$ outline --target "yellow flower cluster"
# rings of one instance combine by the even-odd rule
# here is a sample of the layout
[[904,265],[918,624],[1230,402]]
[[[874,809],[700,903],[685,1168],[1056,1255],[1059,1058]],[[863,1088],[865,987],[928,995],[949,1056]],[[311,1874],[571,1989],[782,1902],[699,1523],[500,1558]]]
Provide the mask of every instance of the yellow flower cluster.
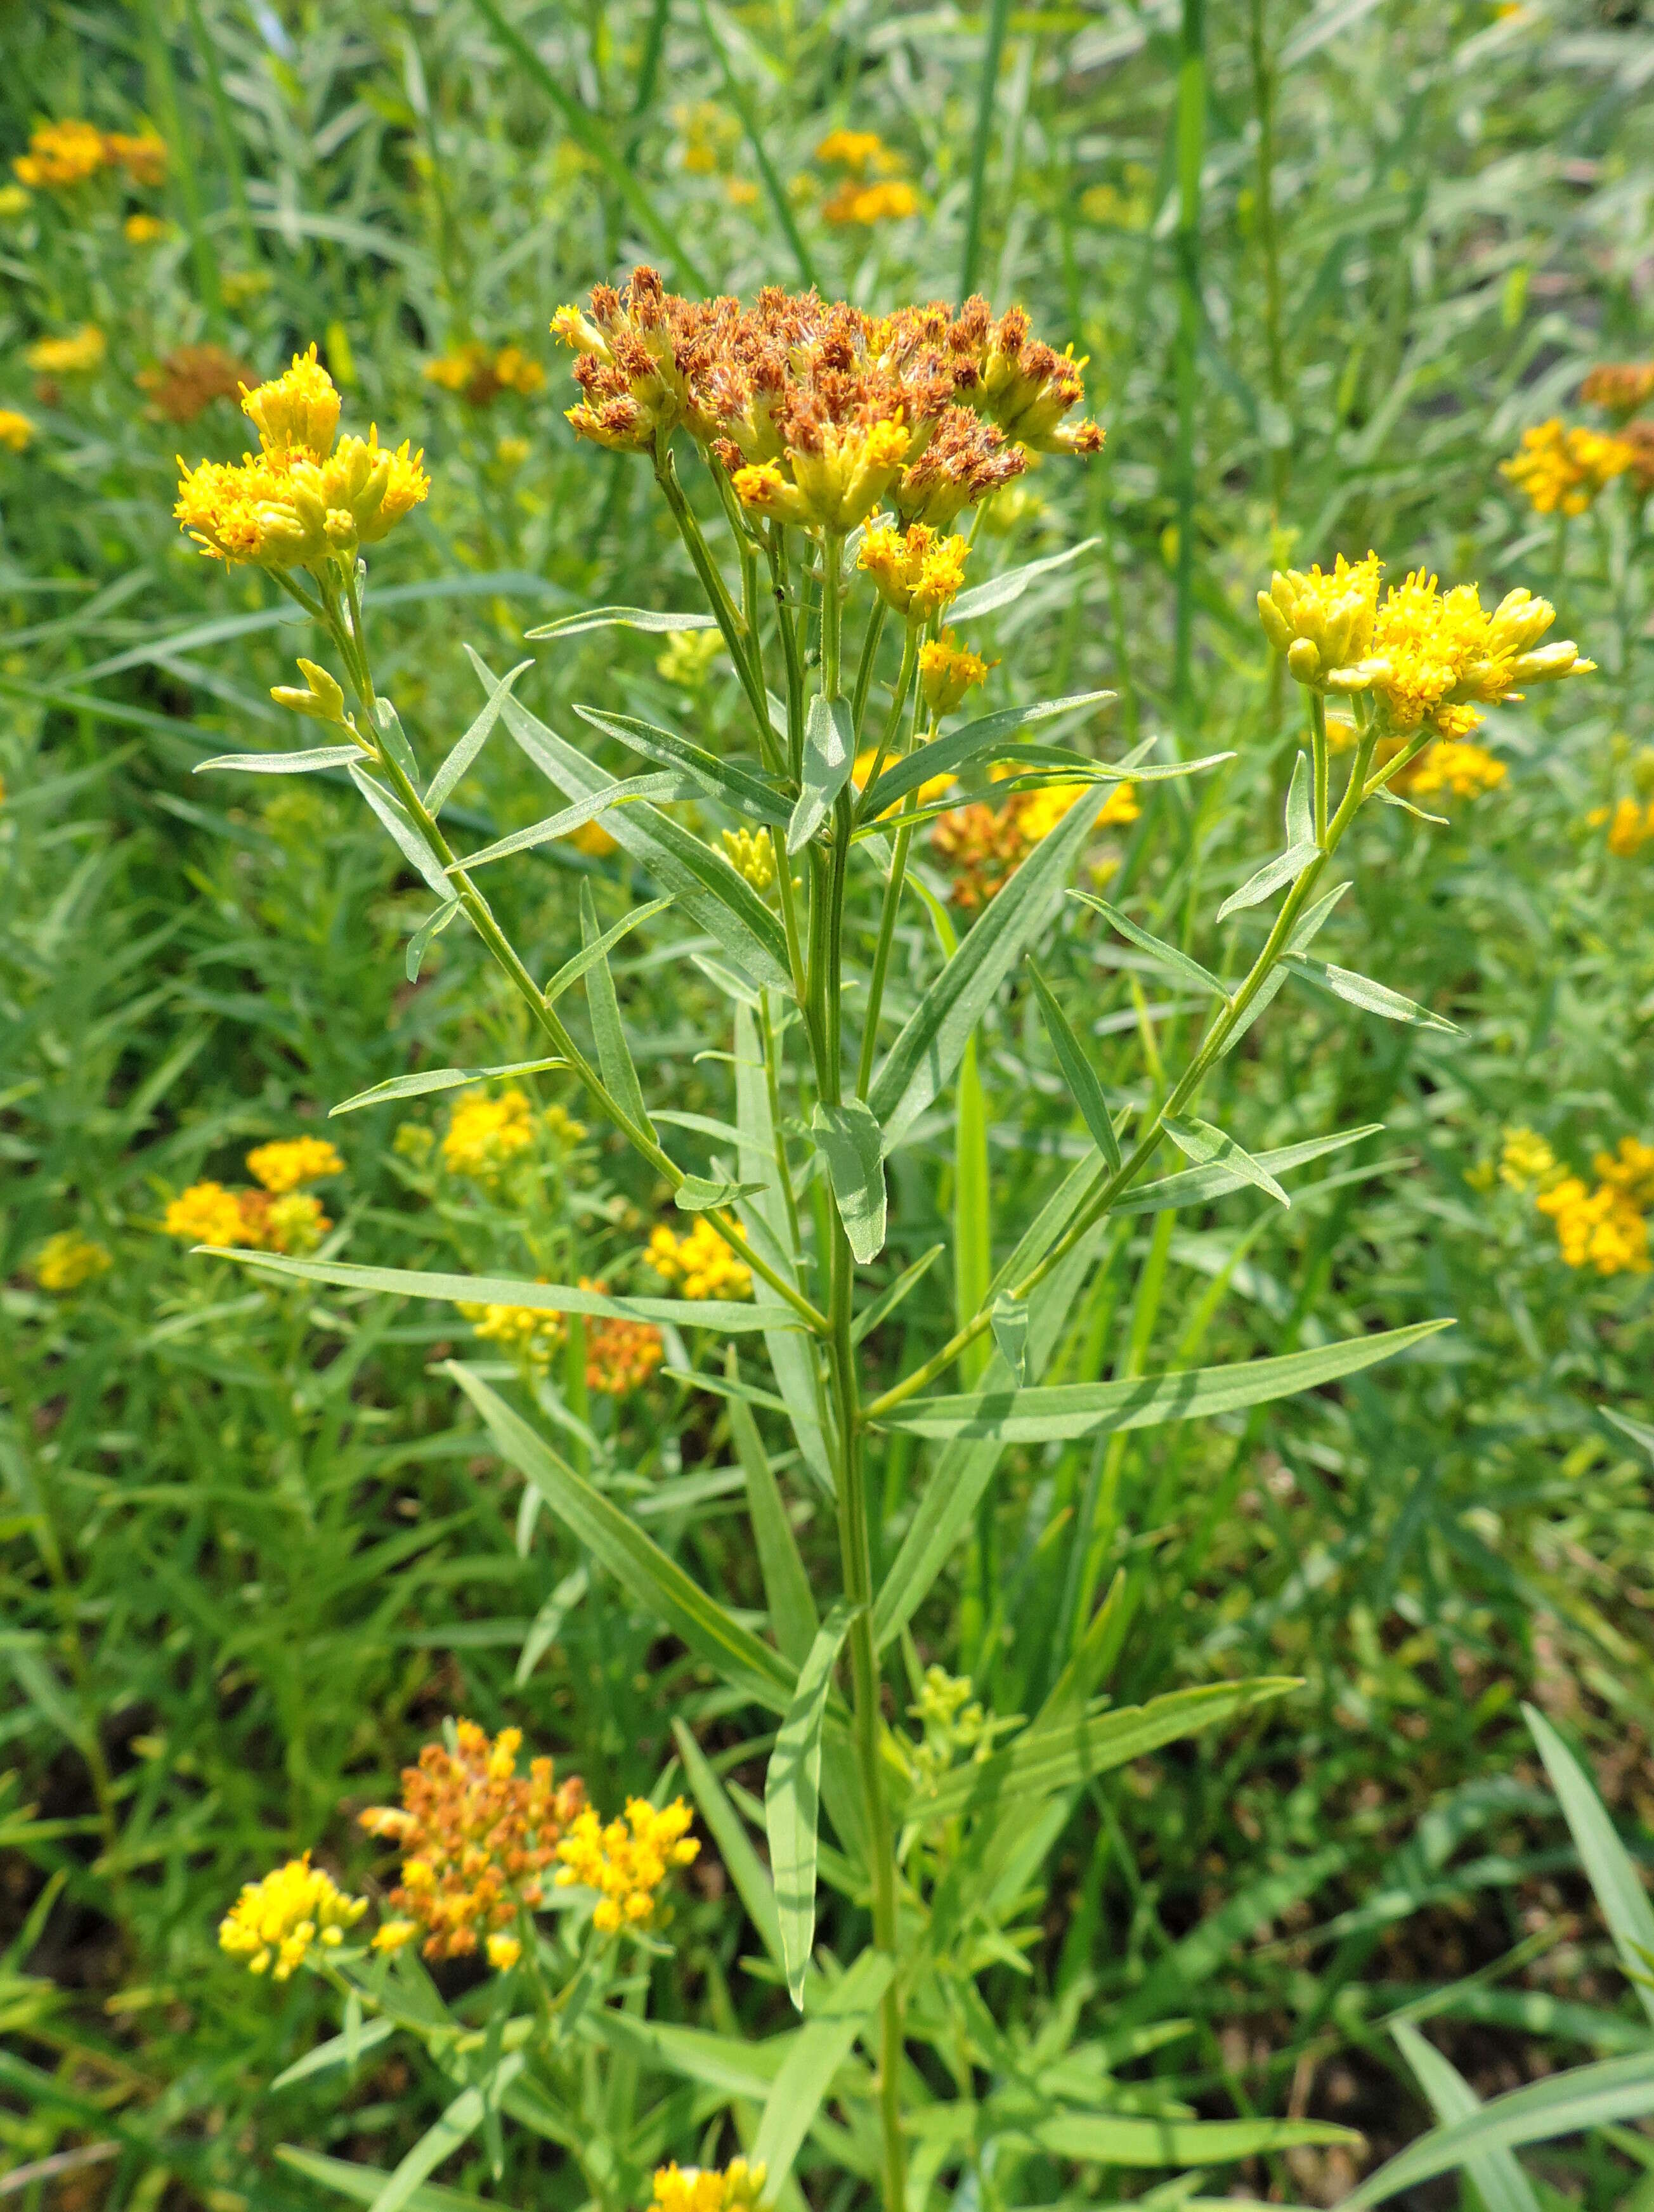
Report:
[[1471,742],[1444,738],[1432,745],[1395,779],[1396,787],[1420,797],[1445,792],[1460,798],[1472,798],[1497,787],[1506,779],[1507,765],[1487,750]]
[[246,1164],[261,1188],[234,1190],[213,1180],[192,1185],[169,1204],[163,1224],[167,1233],[185,1242],[222,1249],[234,1247],[301,1255],[314,1249],[332,1224],[317,1198],[301,1186],[344,1172],[344,1164],[331,1142],[307,1136],[268,1143],[248,1153]]
[[1521,696],[1517,686],[1590,674],[1596,665],[1582,658],[1572,641],[1539,643],[1556,617],[1552,605],[1518,586],[1487,613],[1473,583],[1442,591],[1436,577],[1420,569],[1377,600],[1379,563],[1372,554],[1353,565],[1339,557],[1333,572],[1278,572],[1256,599],[1262,627],[1298,682],[1320,691],[1371,694],[1379,709],[1384,732],[1408,734],[1426,727],[1440,737],[1463,739],[1484,720],[1479,708]]
[[13,171],[22,184],[34,189],[70,190],[107,168],[120,167],[136,185],[152,185],[164,178],[168,156],[165,142],[153,133],[135,135],[106,132],[85,120],[70,119],[39,127],[32,133],[28,153],[13,160]]
[[353,434],[336,441],[340,398],[313,344],[281,377],[243,393],[242,408],[259,432],[260,452],[234,464],[203,461],[192,470],[179,459],[179,495],[173,514],[208,556],[281,569],[353,562],[359,546],[377,542],[429,493],[422,453],[410,453],[407,441],[393,452],[379,447],[376,424],[366,441]]
[[1637,456],[1626,440],[1581,425],[1566,427],[1558,417],[1524,431],[1518,453],[1501,464],[1501,473],[1527,495],[1536,513],[1576,514],[1584,512],[1608,483],[1631,468]]
[[218,1929],[220,1948],[234,1956],[245,1958],[252,1972],[260,1975],[273,1967],[273,1979],[283,1983],[304,1960],[313,1943],[334,1948],[367,1911],[367,1900],[343,1893],[325,1870],[312,1868],[307,1850],[301,1858],[289,1861],[258,1881],[246,1883]]
[[460,1303],[457,1310],[471,1324],[473,1334],[479,1340],[497,1345],[503,1351],[538,1371],[544,1372],[564,1335],[562,1316],[556,1310],[511,1304]]
[[905,219],[916,212],[920,203],[914,187],[903,179],[887,179],[865,184],[847,178],[822,204],[824,220],[836,226],[855,225],[870,228],[884,221]]
[[693,1816],[681,1797],[659,1811],[646,1800],[630,1798],[623,1818],[604,1825],[591,1808],[581,1812],[556,1850],[561,1866],[556,1878],[558,1886],[582,1885],[599,1893],[593,1923],[601,1933],[643,1929],[655,1923],[659,1911],[658,1893],[672,1867],[688,1865],[699,1855],[699,1843],[687,1834]]
[[951,628],[921,647],[918,658],[921,688],[933,718],[939,719],[959,706],[969,690],[985,682],[991,666],[970,648],[959,647]]
[[43,1291],[59,1295],[73,1291],[110,1270],[113,1258],[104,1246],[76,1231],[65,1231],[51,1235],[38,1249],[32,1265],[35,1280]]
[[20,453],[25,451],[35,435],[35,425],[31,418],[15,410],[0,406],[0,444],[14,453]]
[[[944,795],[957,780],[951,771],[927,779],[918,787],[915,803],[921,806],[927,805]],[[852,770],[852,784],[858,793],[865,789],[877,757],[875,750],[869,747],[856,756]],[[888,820],[897,810],[894,805],[884,811],[879,818]]]
[[721,842],[730,864],[754,890],[761,893],[767,891],[775,878],[772,841],[762,832],[754,832],[744,828],[721,831]]
[[28,367],[43,378],[92,374],[102,364],[107,352],[107,341],[100,327],[88,321],[76,331],[62,337],[39,339],[25,349],[25,359]]
[[544,387],[545,374],[543,365],[515,343],[496,349],[479,341],[471,341],[427,363],[423,373],[427,380],[461,397],[468,404],[479,408],[490,405],[508,391],[527,397]]
[[534,1137],[533,1116],[528,1098],[514,1087],[494,1096],[479,1090],[465,1092],[453,1111],[441,1146],[442,1162],[450,1173],[468,1175],[486,1182],[498,1176],[511,1158],[532,1146]]
[[768,2174],[763,2161],[750,2166],[745,2158],[737,2157],[727,2169],[679,2168],[675,2162],[655,2172],[653,2179],[654,2194],[648,2212],[755,2212]]
[[650,1266],[670,1282],[678,1283],[684,1297],[692,1301],[745,1297],[751,1293],[751,1271],[722,1240],[707,1219],[698,1219],[687,1235],[680,1237],[665,1224],[657,1226],[651,1234],[646,1256]]
[[1535,1201],[1539,1210],[1554,1221],[1562,1261],[1573,1268],[1592,1267],[1600,1276],[1650,1272],[1647,1212],[1654,1204],[1654,1147],[1629,1136],[1621,1139],[1615,1153],[1598,1153],[1592,1163],[1599,1181],[1593,1190],[1578,1176],[1566,1176],[1540,1191]]
[[1639,853],[1645,845],[1654,840],[1654,799],[1645,807],[1635,797],[1622,795],[1611,811],[1605,808],[1594,811],[1587,819],[1592,828],[1608,823],[1606,842],[1608,851],[1618,858],[1632,858]]
[[824,166],[839,167],[857,176],[890,174],[901,167],[901,157],[893,152],[877,132],[856,131],[841,127],[830,131],[815,149],[815,159]]
[[490,1962],[501,1970],[515,1963],[521,1945],[506,1932],[520,1914],[543,1903],[544,1874],[553,1863],[560,1837],[583,1805],[583,1785],[577,1777],[556,1784],[552,1759],[536,1757],[523,1778],[515,1772],[522,1732],[508,1728],[491,1740],[477,1724],[462,1718],[454,1723],[453,1751],[437,1742],[423,1747],[417,1765],[402,1771],[401,1807],[371,1807],[359,1814],[360,1825],[371,1834],[394,1843],[402,1853],[401,1881],[388,1899],[399,1917],[385,1923],[374,1940],[376,1949],[394,1949],[424,1930],[423,1954],[434,1960],[471,1954],[485,1936]]
[[968,545],[962,535],[946,535],[918,522],[903,529],[877,514],[867,523],[858,553],[858,566],[871,576],[882,599],[912,624],[925,623],[946,608],[963,586]]
[[[658,1327],[618,1316],[589,1319],[587,1326],[585,1378],[588,1391],[619,1398],[641,1387],[664,1359],[664,1340]],[[459,1309],[479,1340],[494,1342],[542,1373],[567,1335],[566,1319],[559,1310],[513,1305],[461,1304]],[[582,1277],[581,1288],[602,1291],[605,1285]]]

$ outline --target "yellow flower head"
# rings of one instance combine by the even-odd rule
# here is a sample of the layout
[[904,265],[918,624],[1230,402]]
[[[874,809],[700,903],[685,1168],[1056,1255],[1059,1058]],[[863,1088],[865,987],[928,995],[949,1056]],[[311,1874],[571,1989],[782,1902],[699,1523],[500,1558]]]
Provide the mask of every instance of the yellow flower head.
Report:
[[36,189],[68,190],[95,175],[107,164],[108,155],[105,134],[88,121],[71,119],[39,127],[32,133],[28,153],[14,160],[13,170],[22,184]]
[[1501,464],[1501,473],[1528,496],[1537,513],[1577,514],[1588,509],[1606,483],[1632,467],[1637,455],[1626,441],[1584,426],[1565,427],[1558,417],[1524,431],[1519,453]]
[[267,453],[281,452],[324,460],[333,447],[340,414],[340,397],[327,370],[317,362],[317,346],[313,343],[305,354],[294,356],[290,368],[277,378],[241,392],[241,407],[258,432],[261,447]]
[[732,481],[738,497],[750,510],[812,530],[828,530],[843,535],[866,519],[892,486],[909,448],[910,436],[899,415],[885,418],[868,410],[859,410],[850,420],[840,423],[822,414],[811,422],[801,416],[792,425],[794,435],[782,462],[769,462],[737,468]]
[[897,160],[877,132],[837,128],[830,131],[817,146],[814,158],[823,165],[841,167],[860,176],[871,170],[880,173],[897,166]]
[[1593,827],[1606,820],[1608,824],[1606,842],[1609,853],[1619,858],[1634,857],[1654,836],[1654,801],[1645,810],[1633,796],[1621,795],[1612,811],[1602,809],[1590,817]]
[[880,516],[874,516],[865,531],[858,553],[858,566],[870,575],[883,600],[911,623],[924,623],[944,610],[963,587],[968,545],[963,536],[944,535],[916,521],[904,531]]
[[532,1146],[535,1134],[531,1105],[525,1094],[514,1087],[495,1096],[479,1090],[465,1092],[453,1109],[441,1146],[444,1166],[452,1173],[470,1175],[486,1180],[496,1176],[511,1158]]
[[343,1893],[325,1872],[311,1867],[308,1851],[301,1858],[289,1861],[258,1881],[246,1883],[217,1931],[221,1949],[246,1960],[250,1972],[260,1975],[273,1967],[273,1979],[284,1982],[307,1956],[313,1943],[336,1948],[367,1910],[367,1900]]
[[642,1387],[663,1361],[665,1346],[661,1331],[654,1324],[612,1316],[587,1321],[586,1379],[588,1391],[619,1399]]
[[59,1295],[73,1291],[108,1271],[112,1265],[112,1256],[105,1247],[76,1231],[59,1231],[46,1239],[37,1250],[32,1266],[36,1281],[42,1290]]
[[1624,1273],[1645,1273],[1651,1268],[1646,1218],[1626,1190],[1608,1181],[1590,1191],[1578,1176],[1568,1176],[1536,1197],[1537,1210],[1554,1219],[1560,1256],[1566,1265],[1579,1270],[1588,1267],[1604,1278]]
[[1318,690],[1364,688],[1341,678],[1365,657],[1371,647],[1382,564],[1372,553],[1353,565],[1339,554],[1333,572],[1324,574],[1317,564],[1307,571],[1274,572],[1269,590],[1256,594],[1260,620],[1271,643],[1284,654],[1296,680]]
[[459,1718],[453,1725],[453,1748],[431,1742],[401,1775],[401,1806],[369,1808],[358,1817],[368,1832],[393,1843],[402,1856],[401,1884],[390,1893],[398,1943],[423,1929],[424,1956],[438,1959],[470,1954],[485,1939],[490,1962],[502,1971],[514,1961],[520,1948],[506,1931],[544,1900],[544,1875],[552,1863],[559,1839],[583,1803],[583,1786],[577,1777],[556,1784],[550,1758],[533,1759],[525,1777],[515,1771],[522,1732],[508,1728],[491,1740],[476,1723]]
[[939,638],[921,646],[919,655],[920,680],[923,694],[933,717],[939,718],[956,709],[969,690],[985,682],[991,666],[971,649],[956,645],[953,631],[945,629]]
[[1560,1176],[1559,1166],[1550,1145],[1542,1137],[1526,1126],[1515,1126],[1505,1131],[1498,1174],[1500,1181],[1516,1191],[1547,1187]]
[[243,1242],[244,1226],[241,1206],[235,1194],[216,1182],[208,1180],[190,1187],[169,1204],[163,1221],[167,1233],[185,1242],[223,1249],[238,1246]]
[[593,1923],[604,1934],[647,1928],[655,1922],[659,1905],[658,1893],[672,1867],[689,1864],[699,1855],[699,1843],[687,1834],[693,1816],[681,1797],[659,1811],[644,1799],[629,1799],[624,1816],[605,1826],[589,1807],[580,1814],[556,1850],[562,1864],[556,1878],[558,1886],[583,1885],[599,1893]]
[[646,1255],[649,1265],[669,1282],[678,1282],[684,1297],[693,1301],[745,1297],[751,1293],[751,1271],[721,1238],[708,1219],[698,1219],[687,1235],[680,1237],[664,1224],[653,1230]]
[[522,1947],[520,1940],[514,1936],[496,1931],[487,1936],[485,1948],[489,1963],[497,1972],[508,1972],[517,1963],[521,1954]]
[[145,212],[135,212],[125,218],[123,227],[125,235],[129,243],[140,246],[157,243],[167,235],[169,227],[164,220]]
[[742,828],[721,832],[722,846],[733,868],[755,890],[763,894],[775,880],[774,848],[768,835]]
[[[315,1250],[332,1224],[314,1194],[295,1190],[270,1200],[261,1209],[262,1241],[271,1250],[301,1257]],[[244,1217],[252,1203],[265,1196],[264,1193],[248,1192],[242,1196]]]
[[1473,798],[1493,789],[1505,781],[1507,772],[1505,763],[1486,749],[1470,741],[1443,738],[1429,748],[1393,780],[1396,787],[1416,796],[1429,796],[1445,792],[1460,798]]
[[273,1140],[254,1149],[246,1156],[246,1169],[265,1189],[277,1196],[297,1189],[306,1183],[342,1173],[345,1165],[331,1141],[307,1135],[287,1139]]
[[910,183],[898,178],[863,184],[848,179],[822,204],[822,215],[828,222],[837,226],[855,225],[870,228],[882,222],[905,219],[918,211],[918,195]]
[[502,1350],[542,1373],[548,1366],[554,1352],[562,1342],[566,1333],[562,1316],[554,1310],[507,1304],[461,1303],[458,1310],[471,1323],[477,1340],[498,1345]]
[[1634,1205],[1644,1207],[1654,1206],[1654,1147],[1630,1135],[1621,1137],[1615,1153],[1597,1153],[1592,1164],[1602,1181],[1619,1190]]
[[89,321],[68,336],[40,339],[26,349],[25,358],[28,367],[44,377],[90,374],[101,365],[108,350],[106,338],[100,327]]
[[35,436],[35,425],[30,418],[19,411],[0,406],[0,444],[14,453],[24,452]]
[[763,2161],[750,2166],[745,2158],[736,2158],[727,2169],[679,2168],[675,2162],[654,2172],[654,2195],[648,2212],[755,2212],[768,2174]]

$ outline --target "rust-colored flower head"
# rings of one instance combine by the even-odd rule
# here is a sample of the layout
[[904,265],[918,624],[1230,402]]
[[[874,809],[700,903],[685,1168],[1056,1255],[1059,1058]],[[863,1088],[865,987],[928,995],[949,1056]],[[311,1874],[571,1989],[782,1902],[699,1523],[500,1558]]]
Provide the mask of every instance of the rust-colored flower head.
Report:
[[1033,451],[1073,454],[1094,453],[1103,446],[1104,432],[1092,421],[1068,422],[1064,419],[1084,396],[1083,361],[1075,361],[1071,349],[1061,356],[1047,343],[1032,338],[1027,311],[1014,306],[995,322],[989,319],[987,301],[976,296],[967,302],[952,336],[955,360],[969,373],[964,386],[973,404],[1016,444]]
[[1654,362],[1605,363],[1590,371],[1580,386],[1580,398],[1588,404],[1597,406],[1618,420],[1632,416],[1654,398]]
[[923,451],[901,477],[891,495],[903,524],[922,523],[937,531],[947,531],[965,507],[971,506],[1023,473],[1027,463],[1022,449],[1008,442],[1003,431],[965,406],[946,407]]
[[[453,1725],[453,1748],[435,1742],[423,1747],[417,1765],[403,1770],[401,1808],[372,1807],[360,1815],[361,1825],[371,1834],[394,1843],[402,1855],[401,1883],[390,1893],[389,1905],[401,1917],[380,1931],[384,1949],[424,1930],[423,1954],[434,1960],[469,1954],[543,1901],[545,1873],[556,1861],[558,1843],[585,1803],[583,1785],[577,1777],[556,1785],[551,1759],[532,1759],[526,1777],[515,1772],[521,1731],[508,1728],[492,1740],[475,1723],[461,1718]],[[495,1963],[510,1963],[495,1946]]]
[[182,345],[167,353],[158,363],[140,372],[136,381],[149,398],[149,414],[182,426],[194,421],[216,399],[235,399],[257,374],[245,362],[215,343]]

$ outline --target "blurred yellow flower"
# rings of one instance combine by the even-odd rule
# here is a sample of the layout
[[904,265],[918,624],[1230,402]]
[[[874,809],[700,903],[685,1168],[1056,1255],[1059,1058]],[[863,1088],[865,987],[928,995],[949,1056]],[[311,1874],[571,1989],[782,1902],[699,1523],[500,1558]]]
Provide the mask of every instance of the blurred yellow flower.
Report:
[[506,391],[528,396],[544,386],[545,368],[514,343],[498,349],[483,342],[472,340],[426,363],[423,373],[426,380],[463,398],[468,404],[478,407],[489,406]]
[[871,172],[884,175],[900,167],[900,157],[891,150],[878,133],[836,127],[817,145],[814,158],[823,165],[841,167],[860,177]]
[[919,656],[920,680],[924,696],[933,717],[939,718],[956,709],[969,690],[985,682],[991,666],[972,650],[957,645],[953,631],[950,628],[921,647]]
[[648,2212],[754,2212],[767,2178],[767,2166],[761,2161],[750,2166],[745,2158],[737,2157],[727,2169],[679,2168],[675,2162],[655,2172],[653,2178],[654,2195]]
[[106,1247],[73,1231],[59,1231],[47,1238],[36,1251],[32,1270],[40,1288],[53,1294],[64,1294],[77,1289],[108,1271],[114,1262]]
[[514,1087],[495,1096],[480,1090],[465,1092],[453,1109],[441,1144],[443,1164],[449,1172],[487,1178],[497,1174],[508,1160],[532,1146],[534,1137],[532,1111],[527,1097]]
[[487,1936],[485,1948],[490,1965],[499,1972],[507,1972],[517,1963],[521,1954],[522,1946],[519,1937],[495,1931]]
[[309,1852],[289,1862],[258,1881],[246,1883],[218,1929],[220,1948],[234,1956],[246,1958],[250,1972],[259,1975],[273,1967],[273,1979],[283,1983],[305,1960],[313,1943],[335,1948],[367,1911],[367,1900],[343,1893],[325,1872],[311,1867]]
[[15,159],[12,165],[15,176],[27,187],[67,190],[97,174],[107,163],[105,136],[97,127],[83,120],[71,119],[40,126],[32,132],[28,153]]
[[33,204],[32,194],[18,183],[0,186],[0,219],[9,220],[25,214]]
[[721,836],[725,853],[732,866],[754,890],[763,894],[774,882],[775,871],[772,842],[767,835],[741,828],[721,830]]
[[727,1297],[745,1297],[751,1293],[751,1271],[721,1238],[708,1219],[697,1220],[690,1232],[680,1239],[667,1225],[658,1225],[652,1232],[646,1255],[649,1265],[670,1282],[678,1282],[684,1297],[695,1301]]
[[[956,780],[952,770],[926,780],[919,785],[914,804],[922,807],[940,798],[950,789]],[[852,784],[858,793],[865,789],[877,756],[876,750],[869,747],[857,756],[852,769]],[[903,802],[898,800],[881,813],[879,819],[889,819]],[[887,753],[885,765],[889,766],[893,757]]]
[[904,219],[913,215],[919,207],[918,195],[910,183],[896,178],[863,185],[847,179],[822,204],[822,215],[828,222],[841,227],[853,225],[871,227],[885,221]]
[[124,234],[129,243],[142,246],[158,242],[167,236],[170,226],[162,219],[144,212],[134,212],[126,217],[123,225]]
[[219,1182],[209,1180],[191,1186],[168,1205],[164,1219],[165,1231],[184,1242],[227,1249],[239,1245],[243,1239],[243,1218],[240,1204],[235,1194]]
[[1461,798],[1475,797],[1500,785],[1507,776],[1506,764],[1484,748],[1470,742],[1444,738],[1429,748],[1396,780],[1396,787],[1420,797],[1444,791]]
[[265,1143],[247,1154],[246,1163],[248,1171],[268,1192],[279,1195],[298,1189],[303,1184],[344,1172],[344,1163],[331,1141],[307,1135]]
[[1645,808],[1631,795],[1621,795],[1612,810],[1605,808],[1594,811],[1587,818],[1591,828],[1608,823],[1607,846],[1609,852],[1619,858],[1634,857],[1654,836],[1654,801]]
[[604,1826],[593,1808],[582,1810],[556,1850],[562,1863],[556,1878],[558,1886],[582,1885],[600,1893],[593,1915],[595,1927],[603,1933],[649,1927],[660,1911],[658,1893],[672,1867],[689,1864],[699,1855],[699,1843],[686,1834],[693,1816],[681,1797],[659,1811],[646,1800],[630,1798],[623,1817]]
[[106,357],[107,342],[102,330],[89,321],[75,332],[63,337],[41,338],[26,349],[25,359],[29,368],[43,376],[88,374],[96,369]]
[[1536,1197],[1537,1208],[1554,1221],[1560,1256],[1566,1266],[1578,1269],[1589,1267],[1605,1278],[1621,1273],[1646,1273],[1650,1267],[1646,1218],[1624,1191],[1606,1181],[1591,1191],[1579,1176],[1568,1176]]
[[1501,464],[1501,473],[1528,496],[1536,512],[1546,514],[1559,511],[1570,515],[1585,512],[1606,483],[1631,467],[1636,455],[1626,441],[1584,426],[1565,427],[1558,417],[1523,432],[1519,453]]
[[1505,1131],[1498,1175],[1505,1186],[1518,1190],[1547,1186],[1560,1175],[1554,1150],[1545,1139],[1526,1126],[1515,1126]]
[[0,407],[0,444],[14,453],[20,453],[26,450],[35,434],[35,426],[31,418],[15,410]]
[[715,628],[667,632],[666,648],[655,659],[656,672],[663,679],[692,691],[698,691],[706,682],[724,646],[721,635]]

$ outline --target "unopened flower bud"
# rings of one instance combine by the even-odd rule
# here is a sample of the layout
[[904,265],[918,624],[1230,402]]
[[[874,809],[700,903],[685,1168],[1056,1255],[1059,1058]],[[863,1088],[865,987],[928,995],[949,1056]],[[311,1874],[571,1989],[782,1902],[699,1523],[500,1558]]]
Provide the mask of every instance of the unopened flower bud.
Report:
[[1321,655],[1316,644],[1307,638],[1300,637],[1291,641],[1286,652],[1287,666],[1295,679],[1305,684],[1313,684],[1322,672]]
[[336,724],[344,723],[344,696],[341,687],[327,670],[301,657],[296,662],[307,684],[305,690],[287,686],[272,687],[271,696],[279,705],[312,719]]

